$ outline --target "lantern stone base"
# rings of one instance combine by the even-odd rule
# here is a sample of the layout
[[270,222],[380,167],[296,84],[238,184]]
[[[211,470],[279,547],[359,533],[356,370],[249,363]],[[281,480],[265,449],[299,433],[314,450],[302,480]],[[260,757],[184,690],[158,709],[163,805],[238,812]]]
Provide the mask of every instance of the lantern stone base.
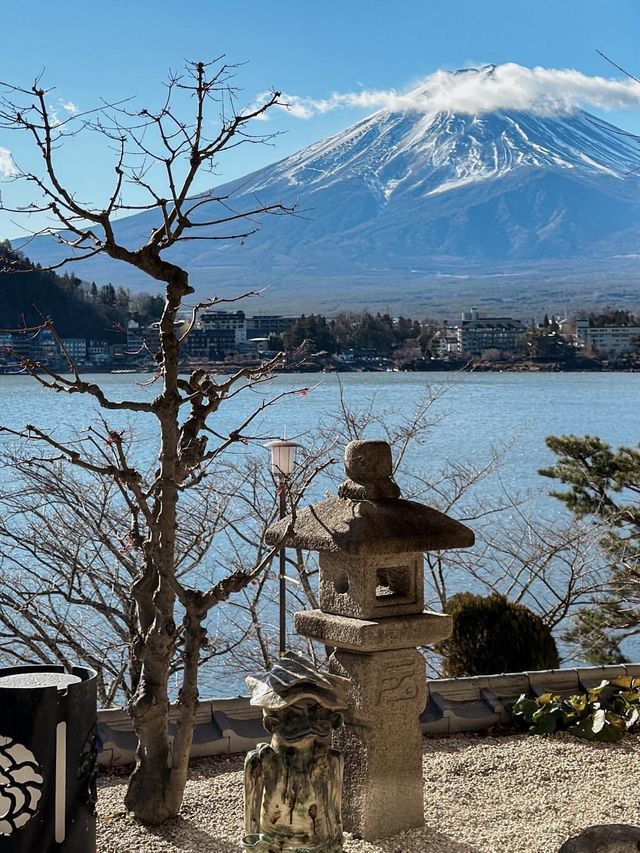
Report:
[[349,709],[344,728],[334,734],[334,745],[343,752],[345,763],[343,795],[343,821],[345,829],[368,841],[424,825],[423,804],[422,739],[419,716],[426,702],[426,678],[424,658],[416,649],[405,649],[367,654],[337,651],[330,657],[329,668],[331,672],[352,679],[348,697]]
[[451,616],[428,611],[415,614],[375,619],[360,619],[313,610],[294,614],[297,633],[336,648],[329,661],[330,672],[351,679],[345,727],[334,738],[334,745],[344,753],[343,821],[345,829],[366,840],[395,835],[402,830],[423,826],[422,736],[419,717],[426,703],[426,683],[425,660],[415,647],[448,638],[452,628]]
[[448,638],[452,630],[452,619],[449,615],[427,611],[417,614],[366,620],[324,613],[320,609],[295,613],[295,630],[300,634],[329,646],[344,650],[351,650],[363,653],[407,648],[425,645]]

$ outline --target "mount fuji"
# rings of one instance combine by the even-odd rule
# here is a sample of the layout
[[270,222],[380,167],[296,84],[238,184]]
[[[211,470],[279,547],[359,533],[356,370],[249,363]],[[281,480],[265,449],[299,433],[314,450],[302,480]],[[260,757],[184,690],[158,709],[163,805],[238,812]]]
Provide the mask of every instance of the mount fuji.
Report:
[[[609,302],[628,306],[640,302],[640,143],[619,129],[583,111],[552,116],[513,111],[487,112],[480,114],[381,110],[352,126],[289,157],[215,190],[215,195],[232,195],[234,209],[250,208],[256,201],[298,206],[297,216],[266,217],[260,231],[245,241],[183,243],[166,255],[187,268],[200,295],[228,294],[269,285],[261,306],[266,310],[296,311],[391,308],[408,312],[450,311],[473,304],[484,310],[550,310]],[[100,257],[76,265],[77,275],[90,280],[136,285],[145,283],[135,270]],[[151,213],[141,213],[118,222],[117,237],[130,246],[143,243],[156,221]],[[57,260],[59,250],[40,237],[27,248],[31,259],[43,264]],[[206,204],[201,216],[211,219]]]

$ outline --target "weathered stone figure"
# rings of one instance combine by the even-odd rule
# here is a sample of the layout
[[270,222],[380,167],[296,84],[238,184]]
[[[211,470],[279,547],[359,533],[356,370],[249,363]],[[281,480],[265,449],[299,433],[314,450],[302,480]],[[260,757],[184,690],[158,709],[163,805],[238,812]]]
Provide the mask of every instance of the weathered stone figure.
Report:
[[264,728],[272,735],[270,743],[263,743],[248,754],[245,763],[245,823],[244,850],[256,853],[341,853],[343,846],[341,803],[343,760],[341,754],[330,746],[332,730],[343,723],[340,711],[346,707],[347,679],[319,671],[299,653],[289,651],[274,666],[264,681],[249,677],[247,683],[252,693],[251,704],[262,707]]

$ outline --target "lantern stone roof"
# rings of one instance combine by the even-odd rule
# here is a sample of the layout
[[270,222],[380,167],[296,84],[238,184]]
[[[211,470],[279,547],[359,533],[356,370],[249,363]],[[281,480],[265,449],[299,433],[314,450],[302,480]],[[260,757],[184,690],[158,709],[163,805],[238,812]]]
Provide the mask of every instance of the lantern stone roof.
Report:
[[266,534],[266,543],[276,545],[282,541],[288,547],[317,551],[339,552],[356,556],[405,552],[420,552],[473,546],[475,539],[473,532],[463,524],[430,507],[405,499],[357,500],[339,497],[327,499],[298,511],[292,529],[286,534],[292,520],[291,515],[271,527]]
[[428,551],[473,546],[475,539],[473,532],[463,524],[428,506],[400,498],[400,490],[392,479],[391,451],[387,441],[353,441],[345,448],[345,468],[348,478],[339,488],[338,497],[330,498],[298,510],[295,520],[290,516],[273,525],[266,533],[266,542],[271,545],[283,545],[307,550],[337,552],[357,556]]

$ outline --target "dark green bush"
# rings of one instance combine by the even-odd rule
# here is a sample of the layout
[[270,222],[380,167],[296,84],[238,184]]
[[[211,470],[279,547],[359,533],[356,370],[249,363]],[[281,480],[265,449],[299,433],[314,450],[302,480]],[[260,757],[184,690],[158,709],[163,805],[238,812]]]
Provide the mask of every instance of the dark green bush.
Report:
[[458,593],[449,600],[444,610],[453,617],[453,635],[436,648],[445,657],[445,675],[455,677],[556,668],[560,665],[557,648],[550,630],[541,619],[524,606],[510,602],[503,596],[496,594],[485,597],[468,593]]

